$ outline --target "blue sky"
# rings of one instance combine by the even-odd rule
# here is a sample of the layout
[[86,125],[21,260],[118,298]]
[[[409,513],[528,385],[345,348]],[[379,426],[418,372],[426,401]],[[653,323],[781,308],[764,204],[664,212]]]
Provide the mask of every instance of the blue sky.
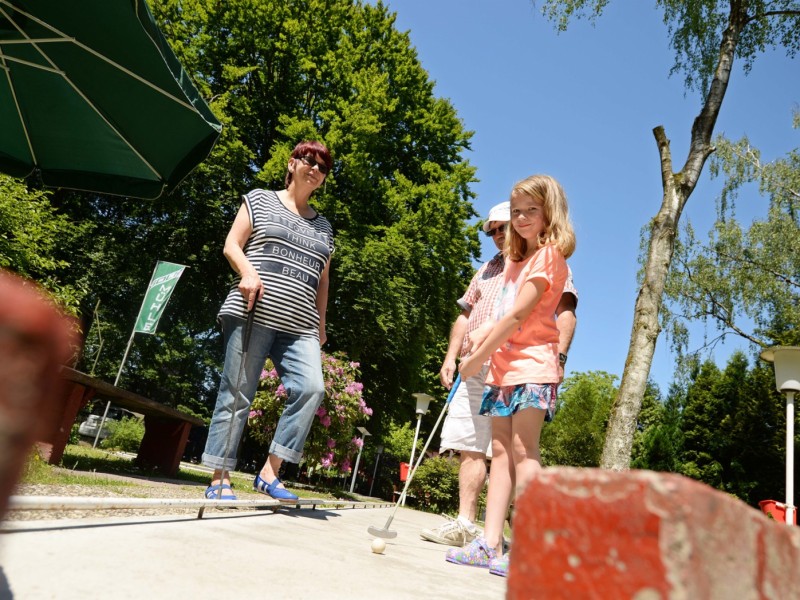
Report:
[[[682,75],[668,76],[674,57],[661,16],[653,1],[632,0],[611,2],[593,28],[587,21],[574,21],[567,32],[559,34],[529,0],[388,0],[387,5],[397,14],[396,29],[408,32],[421,62],[436,85],[435,95],[450,99],[467,129],[475,132],[471,151],[464,155],[477,169],[475,208],[484,216],[495,203],[506,200],[513,183],[535,172],[556,176],[567,192],[579,246],[570,261],[579,291],[578,328],[569,357],[568,371],[603,370],[621,377],[629,343],[637,287],[636,278],[641,229],[659,210],[661,199],[659,157],[651,129],[662,124],[670,141],[676,169],[686,160],[691,124],[700,107],[700,95],[684,90]],[[798,131],[792,129],[792,112],[800,101],[800,66],[781,50],[761,56],[747,77],[737,62],[715,132],[737,140],[745,134],[768,162],[798,146]],[[720,181],[710,179],[707,167],[680,222],[690,219],[698,233],[710,230]],[[659,339],[650,375],[666,393],[676,362],[663,335]],[[745,223],[766,212],[766,201],[753,193],[741,197],[737,205],[739,220]],[[716,347],[712,357],[723,366],[733,349],[747,349],[746,343],[730,341]],[[693,328],[693,348],[702,345],[704,330],[701,325]],[[489,239],[483,242],[483,260],[492,257],[493,247]]]

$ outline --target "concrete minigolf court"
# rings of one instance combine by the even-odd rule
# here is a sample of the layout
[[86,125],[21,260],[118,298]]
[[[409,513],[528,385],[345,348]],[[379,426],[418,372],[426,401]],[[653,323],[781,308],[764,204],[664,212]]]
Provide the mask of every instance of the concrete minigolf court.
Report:
[[282,508],[278,510],[206,509],[202,520],[186,514],[151,517],[126,516],[123,509],[114,517],[3,522],[0,535],[0,598],[17,600],[110,598],[119,599],[245,598],[326,599],[332,600],[425,598],[463,600],[499,599],[505,597],[506,580],[483,569],[450,564],[444,560],[447,547],[420,539],[419,530],[438,526],[444,517],[400,507],[388,528],[398,535],[387,540],[384,554],[372,553],[368,526],[383,528],[395,508]]

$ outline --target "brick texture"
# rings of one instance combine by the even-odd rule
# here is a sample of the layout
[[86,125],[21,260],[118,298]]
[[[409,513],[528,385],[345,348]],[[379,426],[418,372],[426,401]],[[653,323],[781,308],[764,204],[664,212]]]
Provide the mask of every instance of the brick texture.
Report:
[[563,598],[573,600],[584,598],[654,600],[734,599],[740,600],[800,598],[800,530],[769,519],[763,513],[728,495],[693,480],[677,475],[641,471],[613,472],[596,469],[546,468],[516,503],[507,599],[516,600]]

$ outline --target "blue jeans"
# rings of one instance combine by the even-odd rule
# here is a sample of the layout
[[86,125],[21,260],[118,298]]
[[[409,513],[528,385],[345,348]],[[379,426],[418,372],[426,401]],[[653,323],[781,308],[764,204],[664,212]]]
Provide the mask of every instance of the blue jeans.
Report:
[[287,394],[284,410],[279,420],[269,452],[285,461],[298,463],[302,457],[302,450],[317,410],[323,399],[324,391],[319,340],[315,337],[295,335],[253,324],[246,362],[243,369],[241,385],[236,389],[242,357],[242,342],[245,320],[222,314],[221,318],[226,354],[216,405],[212,418],[202,463],[210,468],[232,470],[236,465],[236,453],[267,357],[272,359]]

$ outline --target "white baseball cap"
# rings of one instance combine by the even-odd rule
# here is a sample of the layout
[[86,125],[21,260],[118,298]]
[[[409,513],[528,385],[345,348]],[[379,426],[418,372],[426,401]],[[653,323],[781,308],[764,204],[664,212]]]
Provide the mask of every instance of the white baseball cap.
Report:
[[487,219],[484,222],[482,228],[484,232],[488,232],[490,228],[489,226],[491,222],[495,221],[502,222],[506,222],[510,221],[510,201],[505,201],[492,207],[489,212]]

